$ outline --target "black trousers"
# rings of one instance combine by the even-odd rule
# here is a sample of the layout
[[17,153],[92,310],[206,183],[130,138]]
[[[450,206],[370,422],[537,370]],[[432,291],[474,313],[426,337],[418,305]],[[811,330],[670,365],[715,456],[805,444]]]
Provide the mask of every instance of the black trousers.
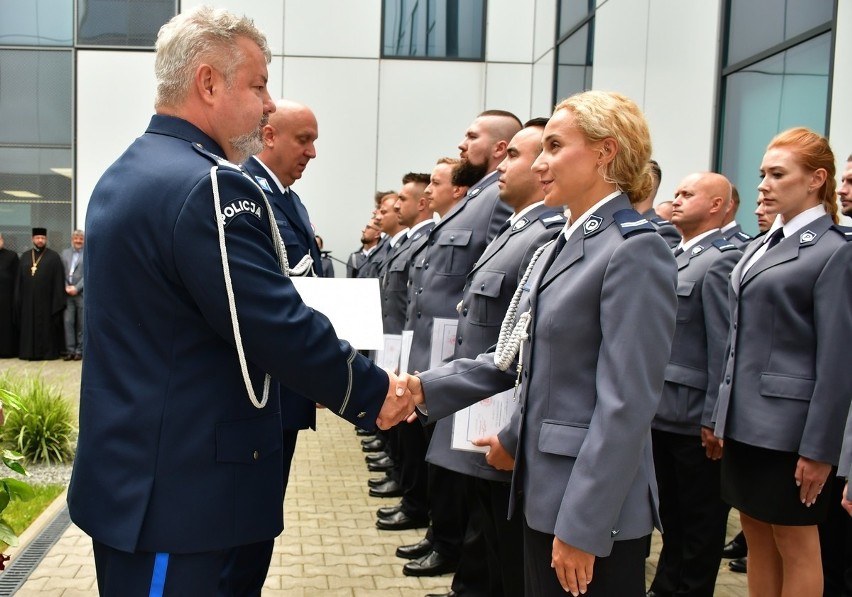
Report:
[[729,508],[720,497],[720,462],[708,459],[698,437],[656,430],[652,430],[653,454],[660,499],[660,514],[663,530],[662,547],[651,589],[663,596],[713,597],[724,542]]
[[827,519],[818,525],[824,578],[824,597],[852,597],[852,518],[840,505],[845,484],[842,479],[835,479],[832,485]]
[[412,423],[403,422],[396,426],[398,430],[399,470],[399,483],[403,493],[401,502],[403,511],[408,515],[415,518],[426,519],[428,515],[428,471],[425,459],[428,441],[425,429],[418,421]]
[[131,553],[120,551],[93,540],[94,555],[99,595],[103,597],[183,597],[190,595],[197,597],[212,597],[216,595],[218,581],[225,555],[224,550],[190,554],[174,554],[142,552]]
[[[644,556],[648,537],[643,537],[635,539],[615,542],[610,556],[594,559],[593,578],[584,597],[645,597]],[[569,594],[562,589],[555,572],[551,567],[553,535],[530,529],[524,520],[524,535],[525,597],[564,597]]]

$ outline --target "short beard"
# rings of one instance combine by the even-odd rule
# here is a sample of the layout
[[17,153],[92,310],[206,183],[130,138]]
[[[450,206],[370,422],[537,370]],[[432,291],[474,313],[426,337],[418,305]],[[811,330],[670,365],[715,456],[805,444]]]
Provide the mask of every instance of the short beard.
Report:
[[230,138],[229,142],[235,154],[234,159],[235,163],[243,163],[250,157],[259,153],[264,149],[263,138],[263,128],[268,122],[268,115],[264,115],[258,127],[252,131],[236,137]]
[[455,170],[453,184],[457,186],[465,186],[469,187],[474,185],[488,174],[488,164],[476,165],[466,159],[462,159],[460,163]]

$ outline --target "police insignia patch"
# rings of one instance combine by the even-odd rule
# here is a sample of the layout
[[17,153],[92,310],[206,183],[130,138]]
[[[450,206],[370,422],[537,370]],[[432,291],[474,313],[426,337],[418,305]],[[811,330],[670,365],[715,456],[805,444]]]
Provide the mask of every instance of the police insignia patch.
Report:
[[262,210],[259,204],[254,200],[246,198],[238,198],[223,206],[222,209],[222,216],[226,227],[236,218],[242,215],[250,215],[262,220]]
[[514,224],[515,225],[511,228],[514,230],[519,230],[525,227],[529,222],[529,220],[525,217],[520,220]]
[[272,189],[267,180],[263,177],[259,176],[255,176],[255,179],[262,189],[267,192],[272,193]]
[[587,235],[592,233],[596,231],[600,226],[603,220],[601,217],[595,215],[591,215],[586,221],[583,225],[584,234]]
[[699,254],[704,250],[703,246],[699,245],[696,245],[691,251],[691,255],[695,256]]
[[813,241],[817,234],[809,230],[805,230],[800,236],[800,244],[809,242]]

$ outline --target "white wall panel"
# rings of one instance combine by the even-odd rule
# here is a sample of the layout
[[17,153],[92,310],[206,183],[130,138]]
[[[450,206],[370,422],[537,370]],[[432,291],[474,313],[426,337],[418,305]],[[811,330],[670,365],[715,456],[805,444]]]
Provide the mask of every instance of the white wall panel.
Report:
[[650,5],[644,104],[644,110],[650,125],[654,147],[653,156],[660,164],[664,174],[659,196],[671,196],[679,181],[689,173],[711,169],[713,162],[714,119],[716,111],[716,89],[718,82],[718,45],[720,18],[720,0],[710,0],[698,3],[685,3],[680,0],[651,0]]
[[[334,257],[343,259],[358,246],[359,232],[368,219],[375,188],[375,169],[378,87],[378,60],[314,58],[286,58],[284,69],[284,97],[304,103],[312,108],[318,119],[319,137],[316,145],[317,157],[309,163],[302,179],[294,183],[294,189],[302,197],[317,230],[323,237],[327,249],[332,250]],[[342,265],[334,264],[337,272],[345,271]]]
[[595,22],[593,88],[602,90],[617,91],[629,96],[642,107],[643,103],[645,84],[645,65],[648,36],[648,0],[608,0],[598,3]]
[[398,188],[403,174],[410,171],[430,172],[437,159],[444,156],[458,157],[457,145],[461,142],[465,130],[479,112],[484,109],[484,67],[483,63],[400,61],[384,60],[381,65],[376,186],[380,188]]
[[337,57],[379,57],[381,38],[381,0],[284,0],[284,47],[286,55]]
[[485,108],[507,110],[515,114],[523,122],[528,119],[531,109],[532,66],[527,64],[488,63],[486,69],[486,81]]
[[144,132],[154,112],[155,85],[153,53],[110,51],[92,51],[82,50],[77,53],[77,152],[74,184],[76,189],[77,205],[76,221],[82,225],[85,220],[85,213],[93,188],[105,170],[127,147],[133,140]]
[[837,29],[835,35],[834,74],[832,82],[832,100],[830,120],[830,140],[837,159],[838,174],[845,170],[846,159],[852,152],[852,109],[850,109],[850,98],[852,98],[852,78],[842,74],[852,72],[852,2],[838,2]]
[[531,63],[532,59],[532,50],[535,25],[535,8],[536,0],[489,0],[487,11],[486,60],[491,61]]
[[555,43],[556,27],[556,8],[557,2],[553,0],[536,0],[535,11],[534,45],[533,52],[534,60],[537,61],[553,48]]
[[225,9],[237,15],[245,15],[254,20],[256,26],[267,35],[267,42],[273,54],[282,54],[284,33],[283,24],[284,1],[271,2],[267,0],[217,0],[213,2],[206,0],[181,0],[180,5],[181,11],[185,11],[196,6],[205,4]]
[[554,106],[553,97],[553,78],[554,58],[555,50],[551,49],[540,59],[533,65],[533,76],[531,100],[531,113],[533,117],[541,116],[545,117],[551,114]]

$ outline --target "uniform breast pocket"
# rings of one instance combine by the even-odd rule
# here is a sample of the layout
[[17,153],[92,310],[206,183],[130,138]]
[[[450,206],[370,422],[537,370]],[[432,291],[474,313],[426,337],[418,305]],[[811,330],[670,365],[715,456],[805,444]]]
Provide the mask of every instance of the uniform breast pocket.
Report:
[[810,401],[812,396],[815,385],[815,379],[789,375],[766,373],[762,373],[760,381],[760,392],[762,396],[773,398],[781,398],[804,401]]
[[385,287],[387,291],[396,292],[405,291],[407,287],[408,277],[407,273],[408,265],[407,260],[397,260],[390,265],[387,272],[387,278]]
[[477,273],[471,282],[470,287],[471,296],[468,319],[471,323],[484,326],[495,326],[500,325],[505,314],[505,309],[498,307],[497,300],[501,293],[506,272],[498,271],[482,271]]
[[584,424],[577,424],[558,421],[552,421],[544,420],[542,424],[538,447],[541,452],[551,454],[576,458],[588,433],[588,426]]
[[216,462],[249,465],[262,465],[270,459],[279,457],[281,449],[281,421],[280,416],[278,412],[257,418],[219,423],[216,427]]
[[676,293],[678,298],[677,323],[690,321],[691,317],[692,303],[693,301],[692,296],[695,285],[695,281],[682,281],[678,280]]
[[437,242],[440,248],[442,255],[440,262],[438,273],[446,275],[464,275],[468,273],[472,265],[472,259],[469,259],[467,248],[470,244],[472,236],[472,230],[466,229],[453,229],[444,231],[439,238]]

